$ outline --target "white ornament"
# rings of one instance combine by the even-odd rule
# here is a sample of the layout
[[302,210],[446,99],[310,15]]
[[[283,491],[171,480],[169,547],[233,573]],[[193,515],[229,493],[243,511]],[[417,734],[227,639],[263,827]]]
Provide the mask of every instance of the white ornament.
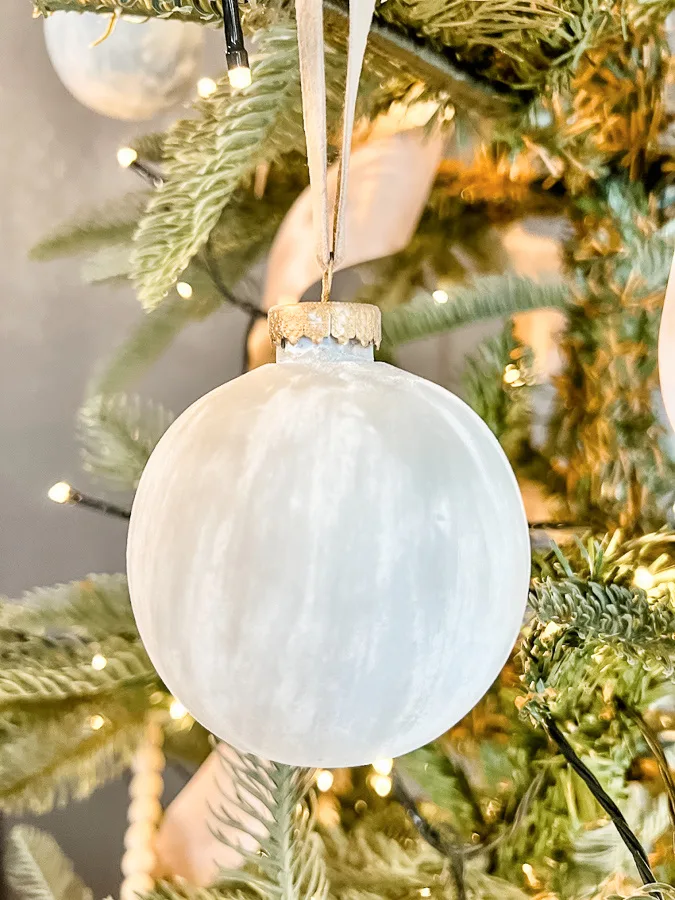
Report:
[[[508,657],[522,622],[529,580],[529,534],[518,486],[504,453],[486,425],[466,404],[440,387],[387,364],[373,362],[373,346],[335,342],[354,335],[366,343],[371,306],[330,303],[277,308],[286,345],[278,350],[278,363],[264,366],[221,386],[196,402],[168,429],[146,466],[133,505],[128,542],[128,575],[134,613],[146,649],[167,687],[206,728],[241,750],[288,764],[335,768],[401,755],[434,739],[464,716],[488,689]],[[295,311],[305,319],[298,332]]]
[[675,257],[674,257],[668,282],[660,325],[658,350],[659,370],[661,392],[666,410],[671,426],[675,429]]
[[184,98],[195,85],[202,51],[203,37],[200,25],[173,20],[118,18],[109,36],[96,46],[91,46],[103,35],[108,19],[95,13],[55,12],[47,17],[44,24],[45,42],[52,65],[63,84],[79,102],[98,113],[112,118],[137,121],[146,120],[171,107]]

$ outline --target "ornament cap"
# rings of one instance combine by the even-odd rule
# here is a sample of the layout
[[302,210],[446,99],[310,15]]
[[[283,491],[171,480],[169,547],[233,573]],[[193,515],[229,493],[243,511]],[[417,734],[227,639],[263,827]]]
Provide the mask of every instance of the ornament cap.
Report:
[[317,345],[327,338],[333,338],[340,344],[356,341],[365,347],[371,345],[379,347],[381,340],[381,315],[379,307],[369,304],[327,301],[329,302],[304,302],[272,307],[267,315],[271,342],[278,346],[282,346],[287,342],[295,346],[301,338],[307,338]]

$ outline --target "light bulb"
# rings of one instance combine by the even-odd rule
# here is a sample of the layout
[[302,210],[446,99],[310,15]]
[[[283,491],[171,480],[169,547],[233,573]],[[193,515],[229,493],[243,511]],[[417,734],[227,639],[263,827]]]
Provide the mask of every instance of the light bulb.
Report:
[[133,164],[137,160],[138,154],[132,147],[120,147],[117,152],[117,160],[119,165],[123,168],[127,168]]
[[206,99],[213,95],[217,89],[217,84],[211,77],[201,77],[197,84],[197,91],[200,97]]
[[385,797],[390,794],[392,787],[392,782],[391,778],[385,775],[375,775],[371,781],[371,785],[375,792],[381,797]]
[[419,895],[424,898],[429,898],[431,895],[431,890],[428,886],[423,888],[419,889]]
[[72,488],[67,482],[58,482],[51,487],[48,492],[48,498],[54,502],[61,504],[67,503],[72,497]]
[[383,758],[385,759],[380,759],[373,762],[372,766],[376,773],[380,775],[386,776],[390,774],[392,770],[393,766],[393,759],[389,758]]
[[176,285],[176,290],[180,297],[184,299],[188,299],[192,297],[193,293],[193,287],[188,283],[183,281],[179,281]]
[[519,368],[513,364],[508,364],[504,370],[503,379],[504,383],[513,386],[522,386],[523,382]]
[[93,669],[99,671],[105,668],[108,662],[106,657],[99,653],[98,653],[93,656],[91,663]]
[[334,779],[333,773],[326,769],[317,771],[316,782],[319,791],[324,792],[328,791],[332,786]]
[[90,717],[89,721],[89,725],[92,730],[96,731],[101,729],[105,723],[104,717],[99,714],[97,714]]
[[449,296],[445,290],[441,289],[437,289],[432,292],[432,297],[435,302],[439,304],[444,304],[448,302]]
[[633,578],[634,585],[646,591],[650,590],[654,586],[655,580],[654,575],[645,567],[641,566],[636,568]]
[[251,73],[250,68],[243,66],[237,66],[228,70],[228,79],[230,84],[234,89],[239,90],[249,86],[251,83]]
[[187,714],[187,710],[185,706],[177,700],[175,698],[171,703],[169,709],[169,714],[172,720],[178,720],[182,718]]

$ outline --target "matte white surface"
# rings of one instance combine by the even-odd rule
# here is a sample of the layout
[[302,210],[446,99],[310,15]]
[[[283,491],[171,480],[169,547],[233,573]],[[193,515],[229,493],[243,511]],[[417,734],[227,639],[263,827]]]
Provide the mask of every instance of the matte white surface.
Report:
[[128,572],[134,613],[147,651],[169,688],[205,727],[240,749],[289,764],[334,767],[367,763],[378,757],[398,756],[435,738],[469,711],[491,684],[507,658],[521,624],[529,578],[529,534],[519,491],[505,455],[484,423],[458,398],[430,382],[382,363],[318,361],[315,354],[259,368],[211,392],[191,406],[170,428],[149,460],[136,496],[129,531]]
[[194,89],[203,47],[203,34],[200,25],[172,20],[151,19],[139,22],[125,18],[118,19],[110,36],[96,46],[91,45],[104,34],[109,19],[97,13],[59,12],[51,14],[44,22],[45,43],[53,67],[64,85],[79,102],[98,113],[116,119],[140,121],[146,120],[171,107]]

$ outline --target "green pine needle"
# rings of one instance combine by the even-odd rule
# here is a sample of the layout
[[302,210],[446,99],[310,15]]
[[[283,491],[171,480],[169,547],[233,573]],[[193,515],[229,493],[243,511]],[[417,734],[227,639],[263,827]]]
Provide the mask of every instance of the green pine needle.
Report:
[[521,277],[507,275],[503,276],[486,276],[478,278],[471,284],[453,289],[446,303],[436,303],[428,293],[421,294],[409,303],[383,313],[382,322],[383,339],[390,344],[396,345],[442,333],[479,320],[499,317],[546,307],[564,308],[571,303],[571,292],[563,282],[540,283]]
[[7,884],[16,900],[93,900],[93,894],[76,875],[70,862],[63,854],[53,837],[30,826],[20,825],[10,829],[5,850],[4,868]]
[[160,404],[123,394],[115,394],[110,396],[100,395],[89,400],[79,412],[79,432],[84,468],[96,478],[103,480],[116,489],[121,490],[135,489],[149,457],[159,440],[174,419],[173,415]]

